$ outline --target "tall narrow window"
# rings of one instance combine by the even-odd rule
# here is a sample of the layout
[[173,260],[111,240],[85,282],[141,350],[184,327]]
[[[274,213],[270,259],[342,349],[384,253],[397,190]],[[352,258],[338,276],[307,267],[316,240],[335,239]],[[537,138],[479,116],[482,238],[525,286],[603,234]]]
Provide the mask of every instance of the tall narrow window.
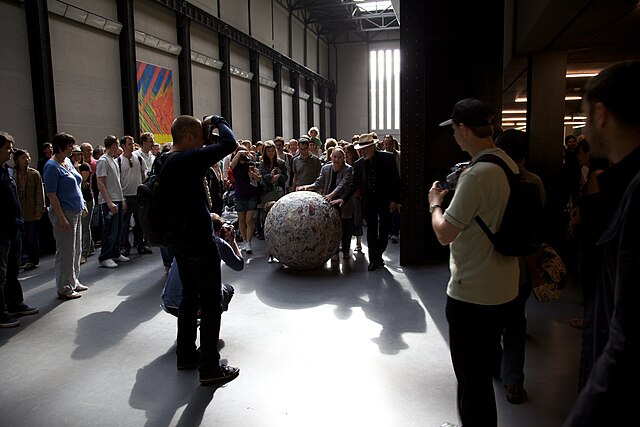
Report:
[[377,131],[397,131],[400,127],[400,49],[379,49],[381,50],[370,50],[370,105],[371,127]]

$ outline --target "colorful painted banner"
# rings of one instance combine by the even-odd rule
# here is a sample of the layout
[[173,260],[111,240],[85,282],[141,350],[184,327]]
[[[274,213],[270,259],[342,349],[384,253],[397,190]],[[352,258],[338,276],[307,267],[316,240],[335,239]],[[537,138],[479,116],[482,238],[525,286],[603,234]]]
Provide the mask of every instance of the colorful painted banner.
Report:
[[173,93],[172,70],[139,61],[137,61],[137,76],[138,96],[139,118],[141,132],[150,132],[154,133],[154,139],[161,144],[172,141],[171,132],[171,125],[174,119],[174,104]]

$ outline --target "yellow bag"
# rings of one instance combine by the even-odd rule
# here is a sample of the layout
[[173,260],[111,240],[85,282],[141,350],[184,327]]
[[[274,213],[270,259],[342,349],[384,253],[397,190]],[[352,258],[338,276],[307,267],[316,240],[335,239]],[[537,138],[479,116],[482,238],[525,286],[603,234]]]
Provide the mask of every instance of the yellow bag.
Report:
[[561,291],[565,286],[565,280],[567,272],[563,261],[554,249],[546,244],[542,244],[536,254],[536,263],[539,271],[544,283],[532,288],[535,298],[540,302],[549,302],[559,300]]

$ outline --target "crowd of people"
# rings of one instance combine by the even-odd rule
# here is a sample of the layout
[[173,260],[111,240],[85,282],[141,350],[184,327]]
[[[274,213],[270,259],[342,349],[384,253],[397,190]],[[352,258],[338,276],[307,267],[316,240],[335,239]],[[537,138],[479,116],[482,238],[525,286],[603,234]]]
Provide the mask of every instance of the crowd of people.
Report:
[[[233,295],[233,287],[221,283],[220,259],[239,271],[245,266],[242,252],[252,255],[252,237],[262,238],[264,218],[271,205],[290,191],[317,191],[340,212],[342,237],[331,261],[348,260],[354,235],[358,251],[366,224],[369,271],[385,267],[383,255],[389,241],[399,240],[400,149],[392,135],[379,140],[375,132],[354,135],[351,142],[329,138],[322,142],[317,128],[311,128],[308,134],[287,142],[281,137],[254,143],[237,139],[224,117],[210,116],[201,121],[191,116],[179,116],[171,127],[173,142],[160,149],[151,133],[142,134],[138,147],[133,136],[106,136],[103,146],[94,148],[88,142],[78,145],[72,134],[60,133],[44,146],[38,170],[30,167],[30,153],[16,147],[12,135],[0,131],[0,198],[3,202],[0,225],[0,327],[18,327],[16,316],[33,315],[39,311],[25,303],[17,273],[39,267],[38,225],[48,217],[55,241],[55,283],[59,299],[77,299],[89,288],[79,281],[80,267],[99,245],[99,267],[114,268],[127,261],[134,246],[141,256],[152,253],[138,222],[136,190],[150,172],[163,176],[164,190],[184,209],[184,236],[170,248],[163,248],[162,257],[170,277],[165,288],[165,308],[177,317],[177,369],[198,369],[201,385],[224,384],[239,376],[239,368],[222,363],[217,349],[221,317]],[[639,111],[628,94],[639,94],[640,61],[611,65],[588,83],[582,108],[588,116],[584,137],[565,139],[564,173],[566,188],[569,242],[575,243],[584,309],[579,399],[565,422],[566,426],[604,425],[630,419],[633,414],[630,389],[636,376],[637,341],[631,313],[638,281],[638,233],[640,133]],[[439,125],[451,127],[455,141],[473,160],[460,175],[452,199],[444,206],[449,189],[434,181],[428,196],[433,231],[441,244],[450,246],[451,275],[447,288],[446,314],[452,363],[458,383],[457,404],[463,425],[496,426],[497,418],[493,379],[502,378],[509,403],[524,403],[527,399],[524,382],[525,305],[540,276],[529,256],[511,257],[498,252],[475,220],[479,215],[492,231],[499,228],[512,188],[502,167],[476,160],[487,153],[501,158],[513,174],[521,174],[538,185],[541,202],[547,200],[541,179],[526,169],[526,135],[514,130],[495,135],[494,114],[484,101],[472,98],[457,102],[450,118]],[[237,211],[241,242],[237,245],[234,230],[222,224],[225,205]],[[219,130],[209,139],[203,132],[210,124]],[[195,347],[200,326],[200,348]],[[12,155],[14,167],[7,166]]]
[[[638,162],[640,155],[640,110],[629,94],[640,94],[637,75],[640,70],[640,61],[616,63],[602,71],[586,85],[582,108],[588,120],[580,138],[569,134],[564,141],[563,186],[566,208],[567,250],[562,254],[574,257],[583,298],[584,316],[571,324],[583,328],[578,399],[563,426],[594,426],[620,424],[634,415],[629,389],[637,376],[637,333],[633,325],[632,309],[638,284],[639,234],[637,217],[640,204]],[[445,196],[451,191],[436,180],[428,193],[432,226],[439,243],[450,246],[451,275],[447,288],[446,316],[449,327],[449,345],[454,372],[458,382],[457,407],[463,426],[498,426],[493,379],[502,379],[508,402],[518,404],[527,401],[524,373],[527,299],[541,277],[532,256],[512,257],[501,254],[478,225],[477,217],[482,217],[492,232],[498,230],[513,188],[501,167],[478,160],[487,153],[498,157],[515,173],[538,185],[541,202],[545,202],[546,196],[541,180],[525,168],[526,135],[518,131],[506,131],[497,135],[492,109],[482,100],[471,98],[457,102],[450,118],[439,125],[450,126],[456,143],[473,158],[459,176],[453,197],[445,206]],[[457,424],[443,423],[449,427]]]

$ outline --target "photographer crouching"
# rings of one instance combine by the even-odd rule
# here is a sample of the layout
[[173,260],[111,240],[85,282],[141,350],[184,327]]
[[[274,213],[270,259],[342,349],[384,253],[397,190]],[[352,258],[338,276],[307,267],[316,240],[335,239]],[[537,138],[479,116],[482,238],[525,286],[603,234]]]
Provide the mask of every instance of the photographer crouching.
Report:
[[[235,230],[233,225],[228,223],[224,223],[222,219],[218,214],[212,213],[211,218],[214,230],[214,238],[219,251],[221,260],[232,269],[236,271],[241,271],[244,267],[244,259],[235,239]],[[174,258],[162,293],[163,309],[177,318],[182,297],[182,285],[176,260]],[[234,293],[234,288],[229,284],[222,283],[222,294],[221,307],[222,311],[227,311],[229,303]]]

